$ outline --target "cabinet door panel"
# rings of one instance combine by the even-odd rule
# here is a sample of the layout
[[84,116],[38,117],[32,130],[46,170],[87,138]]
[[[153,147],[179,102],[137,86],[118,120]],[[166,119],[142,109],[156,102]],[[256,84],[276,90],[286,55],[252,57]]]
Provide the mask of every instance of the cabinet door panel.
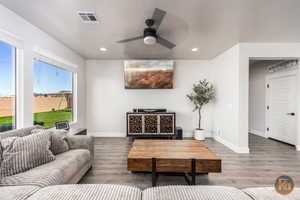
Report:
[[170,134],[174,133],[174,115],[160,115],[160,133],[163,134]]
[[158,116],[156,115],[144,115],[144,133],[146,134],[148,133],[153,134],[157,134],[158,132]]
[[143,116],[141,115],[129,115],[128,118],[128,134],[142,134],[143,132]]

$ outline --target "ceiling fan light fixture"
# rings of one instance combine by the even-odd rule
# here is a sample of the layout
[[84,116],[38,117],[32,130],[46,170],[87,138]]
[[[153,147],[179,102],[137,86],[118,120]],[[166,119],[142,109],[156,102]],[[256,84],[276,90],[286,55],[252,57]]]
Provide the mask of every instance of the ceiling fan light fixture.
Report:
[[144,30],[144,34],[140,36],[135,37],[123,40],[117,41],[119,43],[125,43],[133,41],[142,39],[144,40],[144,44],[149,45],[153,45],[156,43],[157,43],[169,49],[172,49],[177,46],[176,45],[160,36],[161,35],[157,34],[158,29],[163,20],[165,15],[166,15],[166,11],[156,8],[151,19],[146,19],[145,24],[146,22],[147,27]]
[[147,36],[145,37],[144,38],[144,43],[147,45],[152,45],[156,43],[157,41],[156,37],[154,36]]

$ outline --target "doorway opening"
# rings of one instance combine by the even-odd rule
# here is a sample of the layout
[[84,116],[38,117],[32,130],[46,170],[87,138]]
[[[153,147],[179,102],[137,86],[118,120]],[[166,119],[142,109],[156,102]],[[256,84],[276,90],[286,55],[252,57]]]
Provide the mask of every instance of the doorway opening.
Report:
[[263,59],[250,59],[249,64],[249,134],[249,149],[261,141],[273,143],[275,141],[285,145],[297,145],[297,112],[298,84],[298,65],[299,63],[297,59],[279,59],[273,60]]

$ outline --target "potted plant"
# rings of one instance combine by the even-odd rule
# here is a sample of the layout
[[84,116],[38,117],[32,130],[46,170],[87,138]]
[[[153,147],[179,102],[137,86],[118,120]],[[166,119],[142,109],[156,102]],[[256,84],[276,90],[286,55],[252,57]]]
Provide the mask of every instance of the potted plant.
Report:
[[215,90],[212,84],[205,79],[203,80],[201,80],[193,85],[193,90],[191,94],[187,95],[188,99],[195,105],[195,107],[193,111],[198,111],[199,119],[198,123],[198,127],[194,132],[194,138],[198,140],[205,140],[205,130],[201,128],[201,120],[202,116],[201,113],[203,106],[207,104],[215,98]]

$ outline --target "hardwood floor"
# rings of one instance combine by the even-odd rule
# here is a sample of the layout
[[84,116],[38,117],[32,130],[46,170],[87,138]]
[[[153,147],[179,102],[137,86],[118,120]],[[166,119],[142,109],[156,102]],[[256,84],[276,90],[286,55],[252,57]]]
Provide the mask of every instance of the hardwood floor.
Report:
[[[263,186],[272,186],[276,178],[283,174],[289,175],[293,178],[296,185],[300,186],[300,152],[297,152],[294,147],[272,140],[253,135],[249,135],[249,140],[250,154],[237,154],[232,151],[223,145],[212,139],[208,139],[203,143],[217,154],[222,160],[222,173],[212,173],[208,175],[202,175],[197,177],[197,184],[202,185],[217,185],[232,186],[240,188]],[[127,171],[127,155],[131,147],[132,141],[127,138],[95,138],[95,161],[93,167],[80,182],[84,184],[90,183],[107,184],[123,184],[136,186],[143,189],[151,186],[151,174],[137,173],[132,173]],[[180,184],[187,185],[183,176],[160,175],[158,179],[158,186],[163,185]]]

